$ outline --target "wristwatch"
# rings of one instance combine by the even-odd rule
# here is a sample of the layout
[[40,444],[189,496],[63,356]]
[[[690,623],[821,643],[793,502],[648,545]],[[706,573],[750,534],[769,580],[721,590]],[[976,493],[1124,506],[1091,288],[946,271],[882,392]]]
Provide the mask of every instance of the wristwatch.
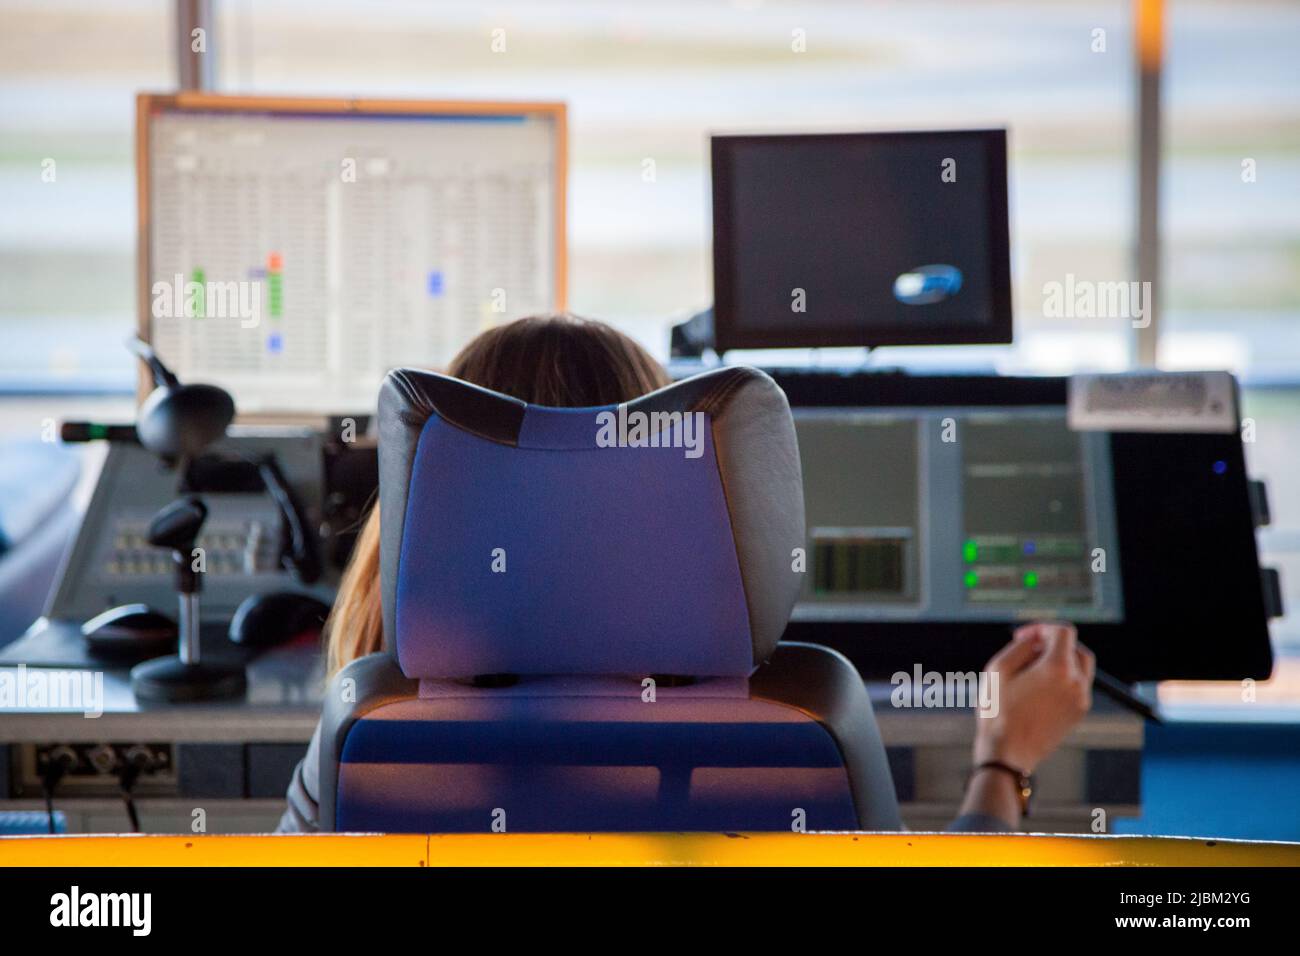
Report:
[[972,776],[979,771],[987,769],[997,770],[1011,775],[1016,784],[1018,797],[1020,804],[1022,817],[1028,817],[1034,786],[1034,778],[1031,774],[996,760],[989,760],[976,765],[972,771]]

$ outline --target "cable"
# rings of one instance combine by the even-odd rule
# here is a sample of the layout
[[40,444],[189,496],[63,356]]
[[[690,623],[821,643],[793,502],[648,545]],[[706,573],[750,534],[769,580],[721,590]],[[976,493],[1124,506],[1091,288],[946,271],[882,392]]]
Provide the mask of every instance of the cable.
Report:
[[122,796],[125,808],[131,828],[131,832],[136,834],[140,833],[140,825],[138,815],[134,801],[129,791],[123,789]]
[[70,748],[61,746],[54,749],[47,754],[44,768],[41,776],[42,790],[45,802],[48,822],[48,832],[52,835],[56,833],[55,814],[53,805],[54,795],[58,785],[66,774],[77,766],[78,758]]
[[133,834],[141,832],[138,814],[133,797],[133,789],[141,773],[148,771],[154,766],[154,757],[147,748],[135,744],[126,751],[121,765],[117,772],[120,791]]

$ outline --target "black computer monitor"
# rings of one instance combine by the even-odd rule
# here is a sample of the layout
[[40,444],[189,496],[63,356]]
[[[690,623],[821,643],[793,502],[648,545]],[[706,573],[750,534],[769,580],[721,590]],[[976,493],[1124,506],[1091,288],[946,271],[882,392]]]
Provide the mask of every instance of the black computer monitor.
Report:
[[[1045,376],[850,374],[784,369],[773,374],[792,405],[803,474],[807,537],[801,566],[805,584],[784,639],[823,644],[844,652],[865,676],[887,678],[920,662],[942,671],[976,671],[1007,641],[1013,627],[1028,620],[1070,620],[1105,672],[1126,681],[1264,679],[1273,669],[1268,620],[1281,611],[1276,583],[1259,568],[1254,509],[1240,433],[1232,431],[1081,431],[1070,423],[1067,379]],[[1230,417],[1241,420],[1234,384]]]
[[849,134],[719,136],[712,137],[715,334],[718,351],[743,348],[1009,343],[1012,338],[1005,130],[949,131]]

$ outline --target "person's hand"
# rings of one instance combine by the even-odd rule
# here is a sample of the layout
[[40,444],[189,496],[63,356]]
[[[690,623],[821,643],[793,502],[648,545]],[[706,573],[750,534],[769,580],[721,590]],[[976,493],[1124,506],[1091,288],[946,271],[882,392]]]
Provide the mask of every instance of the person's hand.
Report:
[[997,760],[1029,774],[1047,757],[1090,709],[1095,660],[1090,650],[1078,644],[1076,630],[1071,624],[1037,622],[1017,629],[1012,640],[987,663],[985,671],[997,674],[997,716],[978,718],[974,749],[975,764]]

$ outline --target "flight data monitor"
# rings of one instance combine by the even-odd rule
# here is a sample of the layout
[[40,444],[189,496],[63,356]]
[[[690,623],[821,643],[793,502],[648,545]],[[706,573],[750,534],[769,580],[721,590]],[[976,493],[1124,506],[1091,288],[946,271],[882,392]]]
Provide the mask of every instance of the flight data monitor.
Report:
[[565,112],[563,104],[294,100],[183,94],[140,97],[138,107],[141,330],[183,381],[211,382],[231,391],[242,414],[343,414],[371,412],[385,372],[396,366],[442,367],[474,335],[494,324],[563,307],[565,295]]
[[1005,130],[970,130],[956,131],[849,134],[714,136],[712,142],[715,337],[717,350],[756,348],[1005,343],[1012,341]]
[[793,619],[800,621],[1006,621],[1057,618],[1080,622],[1115,622],[1122,619],[1123,605],[1109,446],[1106,434],[1070,431],[1064,407],[1012,408],[798,408],[794,410],[804,478],[808,543],[804,590]]

